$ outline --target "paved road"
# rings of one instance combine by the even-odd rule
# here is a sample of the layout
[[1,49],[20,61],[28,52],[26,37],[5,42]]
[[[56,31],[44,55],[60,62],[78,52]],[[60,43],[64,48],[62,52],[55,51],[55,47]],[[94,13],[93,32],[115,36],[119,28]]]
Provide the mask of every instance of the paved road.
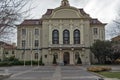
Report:
[[24,67],[25,66],[19,66],[15,67],[6,67],[0,68],[0,70],[3,69],[8,69],[9,72],[13,74],[9,79],[6,80],[96,80],[98,77],[95,75],[91,73],[86,71],[84,67],[80,66],[42,66],[38,67],[36,66],[32,67],[28,66]]

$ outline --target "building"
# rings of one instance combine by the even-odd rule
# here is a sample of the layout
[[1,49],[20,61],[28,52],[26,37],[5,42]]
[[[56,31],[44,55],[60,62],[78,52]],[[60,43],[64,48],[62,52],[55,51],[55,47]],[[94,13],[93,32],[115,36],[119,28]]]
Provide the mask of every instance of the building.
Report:
[[112,38],[111,40],[114,42],[120,42],[120,35],[117,36]]
[[89,48],[95,40],[99,39],[100,40],[105,40],[105,24],[101,23],[99,20],[91,18],[83,9],[79,9],[71,6],[70,5],[68,0],[62,0],[60,6],[54,9],[48,9],[46,13],[43,15],[41,19],[34,19],[24,20],[19,26],[18,24],[17,33],[18,33],[17,38],[17,54],[16,56],[18,59],[27,61],[30,60],[34,60],[39,61],[41,56],[42,56],[43,62],[46,64],[52,64],[54,56],[56,58],[57,62],[58,63],[62,63],[74,65],[77,64],[77,61],[79,57],[81,58],[82,62],[82,64],[89,64],[92,62],[94,62],[94,57]]
[[16,48],[16,47],[15,43],[11,44],[5,43],[7,42],[0,41],[0,60],[4,60],[4,58],[8,58],[12,56],[15,56]]

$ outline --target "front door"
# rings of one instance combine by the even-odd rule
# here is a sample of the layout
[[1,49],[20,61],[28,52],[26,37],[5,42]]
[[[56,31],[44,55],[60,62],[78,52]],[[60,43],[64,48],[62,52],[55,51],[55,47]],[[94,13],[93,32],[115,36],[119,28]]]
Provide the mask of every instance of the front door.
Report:
[[69,52],[65,52],[63,56],[64,60],[64,64],[66,65],[69,64],[70,59]]

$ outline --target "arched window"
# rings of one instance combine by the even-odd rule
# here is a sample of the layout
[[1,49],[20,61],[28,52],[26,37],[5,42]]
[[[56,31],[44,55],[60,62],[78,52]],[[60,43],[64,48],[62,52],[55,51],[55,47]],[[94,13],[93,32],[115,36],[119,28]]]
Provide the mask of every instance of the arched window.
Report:
[[57,30],[53,30],[52,35],[52,43],[55,44],[59,44],[59,31]]
[[64,30],[63,33],[63,44],[69,44],[70,42],[70,35],[68,30]]
[[35,53],[35,59],[38,59],[38,53]]
[[74,44],[80,44],[80,31],[76,29],[75,31],[74,29]]

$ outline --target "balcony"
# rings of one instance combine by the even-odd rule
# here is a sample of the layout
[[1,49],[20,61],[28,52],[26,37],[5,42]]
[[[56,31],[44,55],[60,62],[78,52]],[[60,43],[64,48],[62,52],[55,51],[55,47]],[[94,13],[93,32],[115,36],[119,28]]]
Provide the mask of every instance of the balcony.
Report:
[[86,46],[83,44],[51,44],[50,43],[49,48],[82,48]]

